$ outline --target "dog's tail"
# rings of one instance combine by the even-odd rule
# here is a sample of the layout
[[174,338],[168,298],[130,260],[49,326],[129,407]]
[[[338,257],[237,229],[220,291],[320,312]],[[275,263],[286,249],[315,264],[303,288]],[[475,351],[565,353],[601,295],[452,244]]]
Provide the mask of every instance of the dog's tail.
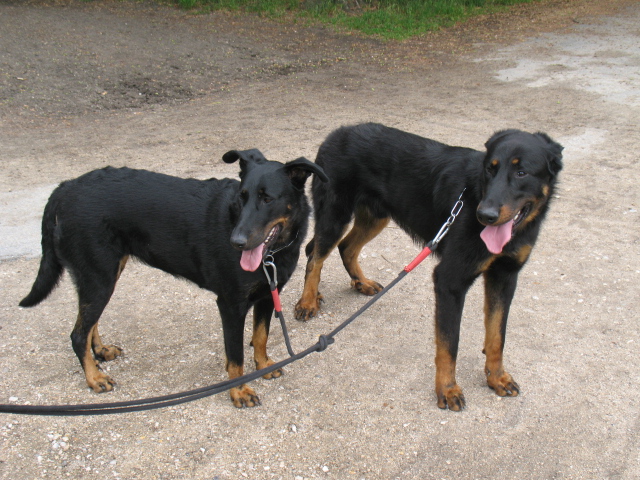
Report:
[[48,297],[57,285],[63,272],[64,268],[59,259],[55,251],[54,242],[54,238],[56,227],[56,219],[53,196],[45,208],[42,223],[42,257],[38,273],[30,292],[19,304],[22,307],[31,307],[38,304]]

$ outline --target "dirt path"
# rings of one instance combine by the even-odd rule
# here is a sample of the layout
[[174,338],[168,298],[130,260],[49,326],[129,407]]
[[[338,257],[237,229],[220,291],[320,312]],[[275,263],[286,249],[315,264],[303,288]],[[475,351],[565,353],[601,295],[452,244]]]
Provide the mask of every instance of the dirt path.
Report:
[[[433,299],[429,260],[324,351],[291,366],[281,380],[253,382],[264,404],[258,409],[235,410],[225,394],[166,410],[109,417],[59,418],[0,415],[0,476],[7,479],[62,478],[183,479],[492,479],[496,478],[633,479],[640,477],[640,385],[638,165],[636,157],[640,108],[640,6],[638,2],[581,0],[520,7],[512,16],[489,16],[445,32],[398,44],[339,34],[322,27],[217,14],[198,16],[144,3],[59,1],[5,2],[0,5],[0,133],[2,172],[0,176],[0,403],[54,404],[128,400],[195,388],[224,380],[222,336],[213,295],[137,264],[128,265],[102,321],[103,336],[125,348],[127,356],[106,367],[119,383],[114,393],[100,397],[88,391],[68,339],[75,313],[75,296],[68,278],[45,304],[23,311],[16,304],[28,291],[38,267],[40,212],[56,183],[104,165],[142,167],[187,177],[236,176],[237,166],[221,164],[221,155],[229,149],[260,148],[268,158],[285,161],[303,155],[313,159],[318,145],[338,125],[373,120],[449,143],[479,148],[493,131],[508,127],[545,131],[566,146],[562,185],[541,238],[521,278],[511,314],[506,350],[507,366],[523,389],[520,397],[502,400],[488,390],[482,374],[482,285],[475,285],[466,302],[457,378],[465,392],[469,408],[459,414],[437,409],[433,392]],[[290,321],[295,350],[308,347],[366,301],[351,290],[338,258],[330,258],[323,277],[324,315],[307,325]],[[383,284],[389,282],[418,251],[398,228],[389,228],[364,250],[363,267]],[[282,295],[289,319],[303,283],[300,268]],[[270,353],[281,359],[287,354],[279,329],[274,325]]]

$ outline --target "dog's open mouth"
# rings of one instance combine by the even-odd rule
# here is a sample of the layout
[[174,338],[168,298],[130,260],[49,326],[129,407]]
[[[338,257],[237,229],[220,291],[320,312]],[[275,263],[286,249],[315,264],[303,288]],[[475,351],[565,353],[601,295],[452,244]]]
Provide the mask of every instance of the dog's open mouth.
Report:
[[486,226],[483,230],[480,235],[490,253],[497,254],[501,253],[505,245],[511,240],[514,230],[526,217],[530,211],[531,205],[527,203],[512,219],[505,223],[497,226]]
[[248,250],[243,250],[240,262],[241,268],[246,271],[256,271],[260,266],[264,257],[268,251],[268,246],[272,244],[277,238],[282,228],[280,224],[276,224],[270,231],[263,242],[255,248]]

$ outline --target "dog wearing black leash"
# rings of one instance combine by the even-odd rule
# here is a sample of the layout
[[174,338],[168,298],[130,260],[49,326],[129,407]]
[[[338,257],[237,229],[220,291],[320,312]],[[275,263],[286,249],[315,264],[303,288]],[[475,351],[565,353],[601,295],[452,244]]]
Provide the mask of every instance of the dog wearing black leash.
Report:
[[[436,363],[435,387],[438,407],[458,411],[465,407],[465,398],[455,376],[461,318],[466,293],[478,276],[484,276],[485,292],[485,371],[488,384],[499,396],[517,396],[520,388],[502,364],[508,313],[516,287],[518,273],[529,257],[548,209],[562,164],[562,146],[543,133],[528,133],[514,129],[496,132],[485,144],[486,151],[451,146],[382,125],[370,123],[340,128],[329,135],[319,148],[316,162],[332,181],[326,184],[314,178],[312,187],[315,222],[314,237],[306,247],[307,261],[304,291],[295,309],[296,318],[306,321],[317,314],[322,298],[318,290],[323,262],[337,245],[353,287],[365,295],[374,295],[384,287],[365,276],[357,262],[362,247],[377,235],[392,219],[418,243],[423,245],[434,237],[449,215],[461,192],[464,207],[435,252],[440,260],[433,273],[436,301],[435,315]],[[352,218],[354,227],[344,236]]]
[[[253,306],[253,345],[256,368],[260,369],[274,364],[267,354],[267,340],[274,306],[269,285],[261,267],[264,256],[271,255],[277,267],[277,282],[281,287],[288,281],[297,263],[301,244],[306,234],[310,210],[304,191],[305,181],[312,173],[324,182],[327,178],[319,166],[301,157],[285,164],[267,160],[259,150],[229,151],[222,158],[227,164],[240,160],[240,181],[232,179],[184,179],[143,170],[107,167],[61,183],[53,192],[45,208],[42,224],[42,257],[38,274],[31,291],[19,304],[24,307],[31,307],[43,301],[57,285],[64,270],[68,270],[75,284],[79,301],[79,314],[71,335],[72,345],[85,373],[87,384],[97,393],[111,391],[115,381],[98,368],[96,361],[112,360],[123,353],[119,347],[103,344],[98,331],[98,321],[113,293],[117,281],[129,257],[133,257],[148,265],[185,279],[215,293],[223,327],[227,372],[230,380],[244,374],[243,335],[246,315]],[[259,405],[259,398],[251,387],[244,384],[229,390],[233,403],[237,407]],[[283,371],[275,369],[267,378],[279,377]]]

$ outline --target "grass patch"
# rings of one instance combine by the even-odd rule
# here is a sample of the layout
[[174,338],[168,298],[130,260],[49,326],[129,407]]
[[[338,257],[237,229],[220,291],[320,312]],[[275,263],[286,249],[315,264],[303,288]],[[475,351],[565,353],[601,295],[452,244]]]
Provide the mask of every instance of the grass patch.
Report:
[[502,10],[512,5],[531,2],[536,0],[175,0],[181,7],[189,9],[241,11],[261,14],[271,17],[293,16],[302,19],[306,18],[389,39],[404,39],[454,24],[472,16]]

